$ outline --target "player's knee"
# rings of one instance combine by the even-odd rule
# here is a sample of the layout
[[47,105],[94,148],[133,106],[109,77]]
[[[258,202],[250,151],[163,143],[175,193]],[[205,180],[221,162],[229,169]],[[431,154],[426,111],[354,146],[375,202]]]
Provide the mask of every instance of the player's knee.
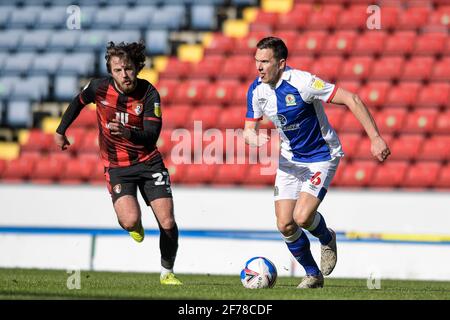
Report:
[[175,225],[175,221],[173,217],[167,217],[169,218],[160,219],[159,223],[163,229],[168,230],[172,229]]
[[303,228],[306,228],[310,226],[311,222],[311,215],[307,213],[299,213],[301,214],[294,215],[294,220],[297,225]]
[[297,226],[292,221],[290,222],[277,221],[277,227],[279,231],[279,232],[283,234],[283,236],[287,237],[293,234],[294,234],[297,229]]
[[137,229],[139,222],[140,221],[132,219],[129,219],[125,220],[119,221],[119,223],[122,227],[124,230],[129,231],[134,231]]

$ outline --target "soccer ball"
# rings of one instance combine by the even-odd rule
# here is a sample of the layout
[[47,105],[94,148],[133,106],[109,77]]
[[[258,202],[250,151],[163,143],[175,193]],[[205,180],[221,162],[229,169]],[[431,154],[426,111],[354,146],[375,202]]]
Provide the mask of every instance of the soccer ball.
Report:
[[275,265],[268,259],[264,257],[253,257],[247,261],[244,268],[241,272],[240,276],[242,284],[246,288],[252,289],[271,288],[274,286],[277,278],[277,271]]

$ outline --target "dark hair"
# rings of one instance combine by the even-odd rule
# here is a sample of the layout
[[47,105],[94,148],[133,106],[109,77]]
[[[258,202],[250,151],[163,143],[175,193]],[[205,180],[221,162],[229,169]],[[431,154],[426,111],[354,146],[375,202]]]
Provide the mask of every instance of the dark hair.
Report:
[[108,44],[106,51],[105,57],[106,61],[106,66],[109,73],[111,73],[110,61],[111,57],[116,56],[133,62],[136,68],[136,72],[138,73],[142,70],[145,65],[145,46],[142,41],[138,43],[137,42],[127,43],[122,42],[116,45],[111,40]]
[[259,49],[268,49],[266,48],[272,49],[274,53],[274,57],[278,60],[284,59],[286,60],[288,56],[288,50],[285,44],[282,39],[275,37],[267,37],[262,39],[258,42],[256,47]]

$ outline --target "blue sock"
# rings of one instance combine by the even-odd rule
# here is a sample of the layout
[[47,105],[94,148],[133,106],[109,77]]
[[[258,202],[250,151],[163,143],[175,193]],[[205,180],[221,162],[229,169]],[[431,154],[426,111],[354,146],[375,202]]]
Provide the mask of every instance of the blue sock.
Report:
[[310,243],[308,238],[305,232],[304,233],[300,227],[295,234],[285,239],[288,248],[297,261],[303,266],[307,275],[312,275],[317,276],[320,272],[320,271],[314,259],[310,250]]
[[332,240],[332,236],[328,228],[327,227],[325,220],[322,215],[318,212],[317,211],[313,221],[313,222],[310,227],[306,229],[313,235],[318,238],[320,242],[322,245],[326,245]]

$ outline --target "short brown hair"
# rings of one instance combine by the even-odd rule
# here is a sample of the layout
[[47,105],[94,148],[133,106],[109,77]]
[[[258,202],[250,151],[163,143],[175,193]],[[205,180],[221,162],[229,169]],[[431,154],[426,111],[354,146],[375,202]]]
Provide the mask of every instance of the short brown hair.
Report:
[[111,57],[116,56],[133,62],[136,68],[136,72],[138,73],[142,70],[145,65],[145,46],[143,42],[139,42],[126,43],[122,42],[116,45],[113,41],[109,42],[107,47],[105,56],[106,62],[106,66],[109,73],[111,73],[110,61]]
[[282,39],[275,37],[267,37],[262,39],[258,42],[256,47],[259,49],[271,49],[273,50],[275,59],[279,61],[279,60],[284,59],[286,60],[288,56],[288,51],[287,47],[283,41]]

